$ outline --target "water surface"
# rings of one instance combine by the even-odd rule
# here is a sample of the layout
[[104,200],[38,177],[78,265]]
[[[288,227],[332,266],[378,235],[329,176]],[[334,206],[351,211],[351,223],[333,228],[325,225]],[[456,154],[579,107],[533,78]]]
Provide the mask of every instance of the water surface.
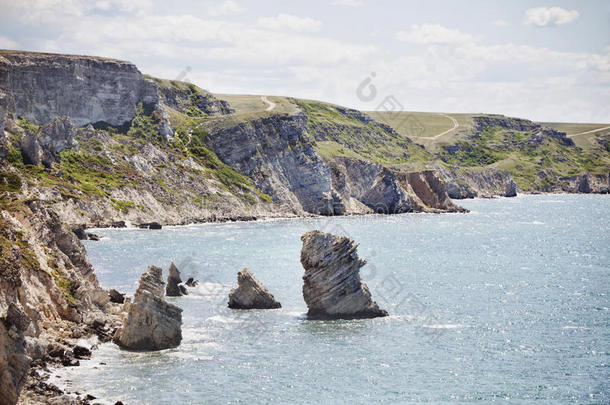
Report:
[[[168,227],[160,231],[103,229],[95,232],[105,237],[99,242],[84,242],[103,287],[134,293],[140,275],[151,263],[166,268],[173,259],[183,270],[183,276],[195,276],[202,282],[192,295],[171,300],[183,309],[183,343],[179,348],[153,353],[129,353],[111,344],[104,345],[81,367],[61,370],[62,379],[70,381],[70,388],[126,404],[201,403],[462,403],[498,401],[509,403],[608,403],[610,399],[610,320],[609,316],[610,266],[610,196],[540,195],[504,199],[459,201],[471,214],[421,214],[331,218]],[[360,272],[375,298],[392,316],[368,320],[338,321],[308,321],[303,317],[306,310],[301,291],[303,270],[299,262],[302,233],[314,229],[350,236],[360,243],[359,254],[370,262]],[[236,284],[236,271],[248,266],[284,306],[280,310],[236,311],[226,308],[228,291]]]

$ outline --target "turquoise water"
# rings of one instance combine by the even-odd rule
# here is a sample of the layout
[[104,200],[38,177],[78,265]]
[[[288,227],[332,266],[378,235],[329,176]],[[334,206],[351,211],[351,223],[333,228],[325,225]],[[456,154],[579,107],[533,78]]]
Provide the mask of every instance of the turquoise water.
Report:
[[[150,263],[166,268],[172,260],[182,267],[183,276],[195,275],[202,283],[190,296],[171,300],[184,309],[183,342],[179,348],[155,353],[130,353],[106,343],[81,367],[59,371],[72,389],[128,404],[197,403],[464,403],[497,401],[507,403],[610,403],[610,235],[610,196],[540,195],[503,199],[459,201],[472,213],[438,215],[422,214],[331,218],[169,227],[160,231],[98,229],[102,242],[84,242],[102,285],[133,293],[139,277]],[[359,254],[370,262],[362,269],[362,276],[380,306],[390,311],[391,317],[348,321],[309,321],[304,318],[306,307],[301,296],[300,235],[313,228],[350,236],[360,243]],[[236,272],[244,267],[250,268],[284,306],[279,310],[237,312],[226,308],[227,294],[236,281]]]

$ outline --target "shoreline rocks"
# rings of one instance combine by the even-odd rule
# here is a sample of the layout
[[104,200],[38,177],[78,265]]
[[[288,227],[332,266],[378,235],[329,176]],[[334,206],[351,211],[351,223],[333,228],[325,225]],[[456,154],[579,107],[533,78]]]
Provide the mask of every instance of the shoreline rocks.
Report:
[[234,309],[272,309],[281,308],[281,305],[260,281],[245,267],[243,270],[239,271],[237,279],[238,283],[238,287],[231,290],[229,297],[228,307]]
[[169,272],[167,280],[166,292],[166,296],[171,296],[176,297],[186,295],[188,294],[186,287],[182,284],[182,280],[178,269],[172,261],[169,268]]
[[380,308],[372,299],[369,289],[360,279],[359,269],[366,264],[365,260],[358,257],[356,250],[358,245],[351,239],[330,234],[319,231],[311,231],[304,234],[301,238],[303,245],[301,253],[301,262],[305,271],[303,289],[303,296],[309,310],[307,315],[311,319],[351,319],[368,318],[388,316],[388,312]]
[[134,296],[133,302],[126,302],[123,307],[122,324],[115,334],[113,340],[116,344],[125,349],[145,351],[151,351],[177,347],[181,342],[182,309],[165,301],[163,297],[165,284],[162,280],[162,269],[155,266],[150,266],[140,279],[140,284]]

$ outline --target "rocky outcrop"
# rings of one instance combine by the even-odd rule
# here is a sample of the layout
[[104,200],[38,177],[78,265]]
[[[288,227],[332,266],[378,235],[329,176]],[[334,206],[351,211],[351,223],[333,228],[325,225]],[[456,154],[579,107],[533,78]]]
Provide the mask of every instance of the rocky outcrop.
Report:
[[327,215],[333,215],[330,172],[319,155],[315,152],[312,143],[306,133],[306,117],[300,113],[293,115],[276,115],[237,124],[209,128],[209,139],[210,145],[222,161],[234,168],[243,175],[248,176],[261,191],[271,196],[275,202],[289,206],[296,213],[309,213]]
[[21,390],[26,381],[27,374],[30,368],[31,358],[27,353],[24,332],[30,324],[30,319],[15,303],[11,303],[8,308],[5,316],[0,319],[0,404],[16,404],[18,397]]
[[467,212],[469,211],[455,204],[451,199],[448,193],[446,184],[437,170],[426,170],[424,171],[405,173],[398,173],[397,176],[399,182],[405,189],[410,191],[416,211],[431,212]]
[[543,191],[548,192],[584,193],[606,194],[610,193],[610,174],[591,174],[587,173],[580,175],[560,178],[559,184],[544,189]]
[[208,115],[223,115],[235,112],[226,101],[218,99],[208,92],[205,91],[192,84],[175,81],[158,81],[161,103],[184,114],[191,107],[196,107],[204,113]]
[[454,199],[475,198],[490,198],[500,196],[509,197],[513,197],[517,195],[517,186],[508,172],[504,170],[500,170],[492,168],[456,168],[436,167],[446,184],[447,192],[449,197]]
[[228,307],[234,309],[271,309],[280,308],[281,305],[267,289],[248,269],[244,268],[243,270],[239,271],[237,279],[238,283],[238,287],[231,290],[229,296]]
[[54,163],[60,160],[59,154],[66,149],[78,148],[78,144],[75,139],[76,133],[76,127],[68,117],[61,118],[57,117],[50,122],[46,124],[36,133],[28,131],[22,138],[20,148],[25,163],[36,165],[42,163],[47,167],[52,167]]
[[412,199],[400,185],[394,173],[388,169],[377,163],[351,158],[336,158],[329,163],[331,170],[333,187],[340,199],[335,198],[334,211],[335,216],[350,213],[362,213],[361,205],[367,206],[369,212],[389,214],[401,213],[413,211]]
[[0,51],[0,87],[7,95],[7,110],[38,124],[48,123],[57,116],[68,116],[78,126],[101,122],[120,127],[130,121],[135,116],[137,103],[158,104],[158,94],[156,85],[150,80],[146,79],[132,63],[118,60],[97,57],[38,53],[19,51]]
[[184,285],[182,285],[182,280],[180,274],[180,272],[173,262],[170,264],[169,271],[166,289],[166,296],[178,296],[187,295],[188,293]]
[[410,212],[464,212],[465,210],[453,203],[449,197],[444,182],[436,171],[431,170],[408,173],[393,171],[377,163],[352,158],[338,157],[327,163],[331,168],[335,215],[370,213],[392,214]]
[[13,204],[3,206],[0,217],[0,312],[0,403],[14,403],[29,373],[30,365],[39,365],[55,361],[48,351],[48,347],[58,341],[68,342],[93,334],[104,335],[113,321],[113,308],[107,297],[107,293],[100,288],[92,267],[86,256],[85,250],[71,230],[62,225],[57,215],[40,201],[31,200],[21,203],[16,192],[2,192],[3,205],[13,198]]
[[368,287],[360,279],[359,269],[366,264],[365,260],[359,258],[356,251],[358,245],[351,239],[317,231],[311,231],[302,236],[303,245],[301,253],[301,263],[305,270],[303,290],[303,295],[308,308],[308,314],[309,318],[326,319],[341,318],[346,319],[379,317],[388,315],[387,311],[380,309],[376,302],[372,300]]
[[181,329],[182,319],[182,309],[163,300],[164,290],[164,283],[162,279],[162,269],[151,265],[141,277],[139,286],[134,296],[133,302],[124,303],[121,327],[116,331],[113,341],[123,348],[133,350],[160,350],[179,346],[182,339]]

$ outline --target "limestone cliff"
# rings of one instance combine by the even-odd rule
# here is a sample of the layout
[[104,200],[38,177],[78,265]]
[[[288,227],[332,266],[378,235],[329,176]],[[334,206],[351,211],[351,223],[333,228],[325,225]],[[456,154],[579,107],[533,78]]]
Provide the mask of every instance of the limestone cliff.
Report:
[[314,150],[312,143],[306,133],[306,117],[300,113],[293,115],[275,115],[240,123],[234,126],[215,128],[211,127],[209,131],[209,141],[211,146],[223,162],[233,167],[242,174],[249,177],[260,190],[272,197],[275,202],[289,206],[294,211],[300,213],[306,212],[316,214],[333,215],[332,203],[330,171],[321,158]]
[[272,197],[275,202],[289,207],[297,214],[343,215],[347,214],[382,213],[393,214],[433,209],[439,212],[459,210],[456,206],[446,203],[447,197],[443,182],[439,180],[426,193],[439,194],[434,198],[426,198],[431,205],[423,203],[416,193],[421,188],[407,186],[408,181],[403,176],[405,188],[398,181],[396,173],[380,164],[362,159],[338,157],[324,160],[315,149],[309,130],[308,117],[302,113],[287,115],[276,115],[218,127],[210,123],[208,143],[221,160],[252,180],[257,187]]
[[517,195],[517,186],[508,172],[504,170],[500,170],[488,167],[484,168],[451,168],[439,166],[436,169],[445,181],[447,193],[450,198],[458,199],[471,198],[490,198],[499,196],[512,197]]
[[105,123],[116,126],[121,126],[131,121],[135,115],[137,103],[155,104],[159,101],[155,84],[151,80],[145,79],[133,63],[113,59],[85,56],[50,54],[16,51],[1,51],[0,56],[0,86],[7,95],[5,102],[7,110],[38,124],[47,123],[57,116],[69,116],[73,122],[80,126],[90,123]]
[[15,403],[26,380],[31,363],[43,364],[54,361],[48,354],[54,344],[66,345],[75,344],[75,340],[88,334],[99,332],[107,325],[112,326],[116,308],[109,302],[107,292],[101,289],[81,243],[72,232],[63,225],[58,216],[41,201],[24,198],[22,181],[16,171],[3,167],[0,173],[0,254],[0,374],[2,382],[0,388],[0,403]]

